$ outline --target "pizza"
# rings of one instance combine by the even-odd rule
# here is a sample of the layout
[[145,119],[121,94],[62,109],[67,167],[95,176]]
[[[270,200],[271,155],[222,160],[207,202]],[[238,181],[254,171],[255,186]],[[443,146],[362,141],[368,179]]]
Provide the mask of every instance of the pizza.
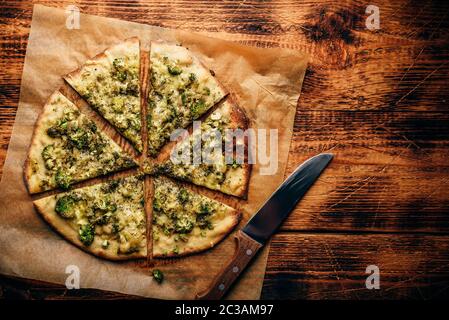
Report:
[[[24,170],[25,181],[31,194],[58,189],[50,195],[45,195],[32,202],[43,219],[68,241],[85,251],[100,257],[112,260],[176,257],[200,252],[213,247],[235,228],[242,217],[236,209],[192,190],[187,184],[194,184],[242,198],[246,197],[251,167],[245,155],[242,162],[231,149],[231,158],[220,148],[213,152],[202,152],[201,157],[208,157],[208,164],[175,163],[172,158],[162,162],[156,158],[174,131],[188,128],[195,119],[204,118],[199,132],[195,131],[176,145],[171,153],[177,154],[180,150],[191,149],[198,138],[203,151],[226,144],[228,131],[236,130],[245,131],[248,127],[248,121],[243,111],[231,98],[212,72],[189,50],[183,46],[157,41],[151,43],[149,58],[150,67],[141,69],[140,42],[138,38],[131,38],[108,49],[86,62],[75,71],[63,77],[66,81],[81,97],[122,135],[141,153],[139,170],[124,171],[139,165],[136,161],[99,126],[58,90],[53,93],[43,108],[36,124]],[[142,79],[147,79],[145,71],[150,78],[145,120],[141,115]],[[247,139],[236,139],[237,147],[242,147],[247,152]],[[204,138],[203,133],[220,133],[219,139]],[[81,188],[75,183],[96,178]],[[106,174],[123,170],[118,179]],[[144,140],[148,145],[148,152],[143,152]],[[144,124],[147,130],[140,130]]]
[[174,130],[187,127],[193,120],[197,119],[223,98],[227,92],[209,70],[189,50],[182,46],[160,42],[152,42],[150,56],[150,89],[148,97],[147,118],[148,144],[148,152],[150,156],[155,156],[168,139]]
[[[251,167],[247,160],[248,140],[243,135],[248,126],[248,121],[242,109],[237,106],[234,102],[228,99],[205,119],[201,124],[200,130],[196,130],[189,136],[176,145],[169,160],[158,167],[159,171],[178,179],[186,181],[231,195],[239,197],[246,197]],[[233,133],[235,138],[234,144],[241,147],[242,152],[239,157],[232,150],[226,158],[225,138],[231,139]],[[195,153],[201,155],[201,162],[196,165],[194,161]],[[201,143],[201,149],[194,148],[197,141]],[[187,158],[177,157],[187,152]]]
[[120,146],[104,133],[100,132],[95,122],[82,113],[74,104],[57,90],[50,97],[37,121],[24,170],[26,182],[30,193],[36,193],[57,188],[68,189],[73,183],[103,175],[113,172],[133,167],[137,165],[133,158],[126,154]]
[[142,145],[141,130],[142,124],[141,115],[140,92],[140,43],[138,38],[131,38],[110,48],[88,61],[81,67],[65,76],[64,79],[96,110],[127,139],[132,143],[136,150],[142,153]]
[[143,175],[135,175],[91,186],[76,189],[60,194],[47,197],[34,201],[34,205],[42,217],[57,231],[65,238],[82,249],[95,255],[113,260],[121,260],[146,257],[147,253],[146,230],[146,216],[144,210],[144,202]]
[[153,238],[153,257],[172,257],[190,254],[202,251],[211,248],[226,236],[238,223],[240,219],[240,213],[228,206],[217,201],[191,191],[186,188],[163,177],[154,177],[154,183],[152,236]]

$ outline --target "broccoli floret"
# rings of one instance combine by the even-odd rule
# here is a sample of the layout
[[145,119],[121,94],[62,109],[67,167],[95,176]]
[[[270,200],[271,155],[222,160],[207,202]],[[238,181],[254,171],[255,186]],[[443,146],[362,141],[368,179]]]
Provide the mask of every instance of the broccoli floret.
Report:
[[107,200],[103,200],[101,201],[97,201],[93,203],[92,207],[93,215],[89,221],[93,224],[98,225],[104,225],[108,223],[114,214],[117,209],[117,206],[113,203]]
[[113,180],[111,181],[102,187],[102,191],[109,193],[113,192],[118,188],[120,184],[120,180]]
[[153,204],[153,209],[156,211],[160,211],[162,208],[161,204],[159,200],[160,199],[155,198],[157,199],[154,199]]
[[114,112],[119,113],[123,113],[125,110],[125,98],[122,96],[117,96],[113,98],[111,106]]
[[177,219],[174,225],[175,230],[178,234],[179,233],[185,234],[191,232],[194,226],[194,223],[187,217],[181,217]]
[[196,80],[196,75],[194,73],[190,73],[189,76],[189,81],[191,82],[195,82]]
[[208,216],[206,215],[198,215],[196,221],[200,229],[207,229],[212,230],[213,228],[213,227],[212,223],[208,220]]
[[125,63],[123,58],[117,58],[113,60],[113,65],[114,69],[113,74],[120,82],[124,82],[127,78],[127,74],[125,66]]
[[58,123],[47,129],[47,135],[53,138],[60,137],[60,136],[65,134],[67,130],[68,124],[68,119],[64,117],[58,121]]
[[52,144],[50,145],[45,146],[41,154],[43,159],[46,161],[46,160],[51,159],[52,154],[54,150],[54,146]]
[[55,207],[55,210],[62,218],[69,219],[74,217],[73,206],[75,202],[74,198],[71,196],[63,196],[57,200]]
[[178,200],[182,203],[184,204],[185,203],[188,201],[189,197],[188,191],[185,189],[181,189],[179,193],[178,194]]
[[196,119],[197,118],[202,114],[206,107],[205,102],[202,100],[198,100],[198,101],[194,103],[190,106],[190,110],[192,119]]
[[116,70],[121,71],[119,70],[124,70],[125,67],[125,63],[123,58],[115,58],[113,61],[113,66]]
[[182,93],[181,96],[181,100],[183,105],[186,105],[187,103],[187,95],[184,93]]
[[82,129],[81,128],[77,128],[77,129],[70,133],[68,137],[70,141],[71,144],[75,147],[80,150],[84,149],[88,146],[89,138],[88,134]]
[[119,233],[121,228],[120,227],[118,223],[116,222],[115,221],[112,225],[112,232],[113,234],[117,234]]
[[179,67],[175,66],[169,66],[171,65],[167,66],[168,72],[172,75],[178,75],[182,73],[182,71]]
[[55,165],[55,162],[53,158],[52,160],[52,156],[54,152],[54,146],[52,145],[46,145],[42,151],[41,155],[44,161],[45,167],[49,170],[53,169]]
[[59,169],[56,173],[55,178],[56,185],[60,188],[64,190],[68,190],[70,188],[71,182],[71,178],[65,174],[65,173],[60,170]]
[[137,97],[139,96],[139,87],[138,83],[135,83],[131,82],[127,84],[126,90],[126,94]]
[[95,123],[96,122],[90,121],[89,121],[86,126],[87,126],[87,127],[90,131],[95,133],[97,131],[97,127]]
[[156,282],[161,283],[163,282],[164,276],[164,275],[161,270],[157,269],[154,269],[152,272],[153,278],[154,278]]
[[79,238],[82,243],[86,246],[90,246],[92,243],[94,239],[95,231],[94,227],[90,224],[82,225],[79,231]]
[[212,211],[209,205],[210,204],[205,203],[201,203],[200,207],[200,211],[199,214],[202,215],[209,215]]
[[212,212],[212,210],[208,204],[204,203],[202,203],[200,207],[200,210],[196,218],[196,221],[200,229],[212,229],[212,224],[208,219],[210,215]]

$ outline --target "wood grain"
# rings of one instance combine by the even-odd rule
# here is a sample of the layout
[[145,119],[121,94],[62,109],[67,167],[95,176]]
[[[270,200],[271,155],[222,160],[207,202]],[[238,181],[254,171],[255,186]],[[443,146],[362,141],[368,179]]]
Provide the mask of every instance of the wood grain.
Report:
[[[298,296],[304,299],[412,299],[430,299],[434,298],[445,299],[449,298],[449,279],[447,275],[449,271],[449,244],[447,237],[415,235],[330,234],[284,234],[275,235],[271,246],[265,284],[262,298],[270,299],[290,299]],[[365,272],[368,265],[376,265],[380,272],[380,289],[366,289],[365,282],[369,275]]]
[[[0,171],[5,158],[19,97],[20,82],[34,2],[59,7],[76,4],[82,12],[132,21],[205,33],[209,35],[260,47],[283,47],[309,52],[311,59],[299,101],[288,165],[289,172],[308,157],[322,151],[332,151],[336,156],[321,178],[300,203],[283,227],[282,232],[273,239],[263,294],[265,298],[421,298],[447,297],[447,283],[442,279],[448,276],[449,190],[446,185],[449,180],[449,118],[447,114],[449,69],[449,3],[441,1],[375,1],[380,10],[381,30],[371,31],[365,28],[367,2],[358,0],[334,1],[327,0],[219,1],[206,0],[160,1],[142,0],[94,1],[31,1],[9,0],[0,3],[0,156]],[[13,291],[26,298],[60,298],[64,296],[117,298],[122,296],[88,289],[75,293],[60,288],[12,279],[0,281],[0,295],[7,296]],[[385,290],[368,290],[363,287],[364,269],[371,263],[380,263]]]

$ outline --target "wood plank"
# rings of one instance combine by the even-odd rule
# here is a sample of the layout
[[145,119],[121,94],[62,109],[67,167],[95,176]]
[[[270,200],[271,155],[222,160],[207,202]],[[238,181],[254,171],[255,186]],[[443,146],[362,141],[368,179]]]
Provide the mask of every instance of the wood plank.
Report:
[[23,279],[14,277],[7,277],[0,274],[0,299],[29,300],[80,300],[93,299],[110,300],[125,299],[129,300],[142,299],[141,297],[94,289],[83,289],[69,290],[64,286],[36,280]]
[[[0,92],[0,175],[5,157],[19,97],[20,82],[31,19],[33,3],[62,7],[72,4],[78,5],[82,12],[168,27],[185,29],[261,47],[286,47],[311,53],[311,63],[304,83],[296,119],[288,170],[317,152],[331,149],[337,157],[282,228],[288,232],[277,235],[273,241],[263,295],[267,298],[420,298],[447,297],[447,240],[446,236],[400,234],[357,235],[353,231],[400,232],[447,232],[449,207],[448,196],[448,133],[447,101],[449,21],[447,17],[449,3],[433,1],[410,2],[381,0],[376,2],[381,11],[381,29],[373,32],[365,28],[366,2],[354,1],[283,0],[264,2],[254,0],[244,1],[125,1],[59,1],[55,0],[29,1],[11,0],[0,4]],[[0,296],[7,297],[11,293],[33,298],[60,298],[73,295],[83,297],[117,297],[97,290],[68,291],[63,288],[54,289],[32,282],[24,287],[16,282],[6,282],[0,281]],[[385,290],[373,291],[364,289],[364,269],[372,260],[385,266]],[[349,230],[351,234],[297,234],[296,230]]]
[[[449,295],[449,280],[447,276],[449,272],[449,238],[445,236],[401,235],[394,234],[388,235],[300,234],[283,233],[276,235],[271,245],[265,283],[263,288],[262,299],[289,299],[293,298],[308,299],[410,299],[447,299]],[[368,265],[378,265],[380,272],[380,290],[366,290],[365,281],[368,276],[365,272]]]
[[[271,244],[269,260],[262,295],[262,299],[416,299],[447,299],[449,295],[449,281],[447,277],[449,265],[449,237],[443,236],[383,234],[379,235],[365,234],[315,234],[281,233],[275,236]],[[0,276],[0,298],[31,299],[85,299],[94,298],[109,299],[136,298],[115,293],[89,289],[69,290],[62,286],[37,281],[12,278]],[[380,290],[367,290],[364,282],[368,276],[365,272],[367,265],[377,265],[380,270]]]
[[309,157],[320,152],[332,152],[335,156],[334,160],[284,224],[283,230],[343,230],[400,231],[449,232],[449,189],[447,185],[449,178],[449,117],[447,113],[413,112],[363,112],[327,111],[299,111],[296,118],[294,137],[291,147],[287,171],[292,172],[296,166]]

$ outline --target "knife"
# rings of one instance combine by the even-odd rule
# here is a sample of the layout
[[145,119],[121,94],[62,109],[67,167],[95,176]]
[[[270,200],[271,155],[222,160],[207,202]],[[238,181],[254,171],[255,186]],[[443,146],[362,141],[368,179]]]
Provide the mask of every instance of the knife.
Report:
[[260,249],[275,232],[293,209],[297,203],[305,194],[333,158],[333,154],[323,153],[309,159],[299,166],[281,185],[272,195],[269,199],[248,222],[245,227],[237,232],[236,236],[237,246],[234,256],[231,261],[218,275],[207,290],[200,294],[195,295],[197,299],[214,300],[222,298],[229,288],[242,272]]

